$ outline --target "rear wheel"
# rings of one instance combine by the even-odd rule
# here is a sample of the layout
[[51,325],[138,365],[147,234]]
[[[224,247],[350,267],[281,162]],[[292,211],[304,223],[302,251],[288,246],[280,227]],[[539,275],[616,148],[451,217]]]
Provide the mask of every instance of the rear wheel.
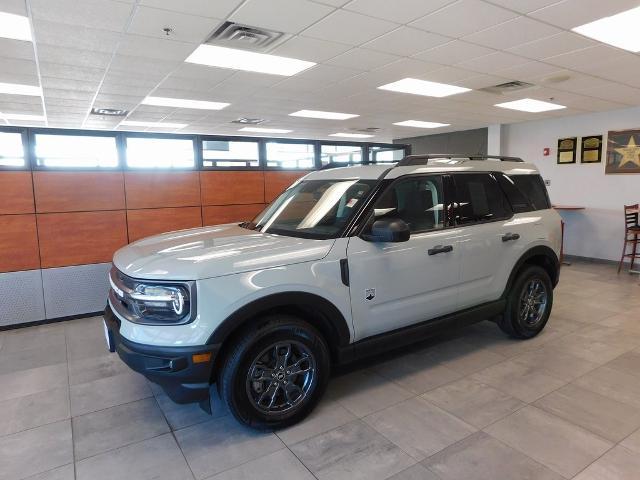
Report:
[[293,316],[285,315],[275,315],[263,319],[259,327],[246,330],[239,337],[226,358],[219,380],[221,397],[236,418],[249,426],[260,429],[270,429],[281,428],[298,422],[311,412],[325,390],[329,375],[330,362],[328,348],[320,333],[310,325]]
[[553,300],[553,287],[548,273],[542,267],[531,265],[524,268],[518,275],[507,297],[507,304],[504,312],[498,323],[499,327],[506,333],[517,338],[525,339],[534,337],[545,327],[551,311]]

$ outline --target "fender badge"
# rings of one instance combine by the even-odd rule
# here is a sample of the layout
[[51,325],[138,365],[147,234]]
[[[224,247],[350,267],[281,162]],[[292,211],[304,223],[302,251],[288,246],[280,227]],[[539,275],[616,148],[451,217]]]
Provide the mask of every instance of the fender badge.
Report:
[[374,299],[375,298],[376,292],[375,288],[368,288],[370,289],[365,289],[365,299],[368,301],[370,301]]

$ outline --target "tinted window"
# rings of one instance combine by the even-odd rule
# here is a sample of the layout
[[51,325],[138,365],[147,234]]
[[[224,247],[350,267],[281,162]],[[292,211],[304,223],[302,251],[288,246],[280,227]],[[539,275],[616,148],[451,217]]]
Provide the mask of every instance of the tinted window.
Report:
[[457,224],[465,224],[503,219],[511,216],[511,211],[506,199],[499,187],[495,179],[489,174],[459,174],[454,176],[455,181],[456,203],[455,216]]
[[203,156],[203,166],[208,167],[259,167],[259,145],[257,141],[213,140],[202,140]]
[[494,175],[503,191],[507,197],[512,209],[516,213],[521,213],[531,211],[532,207],[528,199],[520,190],[516,185],[513,179],[502,173],[497,173]]
[[369,149],[369,161],[372,163],[392,163],[397,162],[403,159],[405,155],[405,151],[403,147],[398,148],[392,147],[371,146]]
[[443,197],[442,178],[438,176],[425,176],[402,180],[392,185],[377,202],[374,208],[375,218],[390,217],[399,218],[403,220],[409,225],[411,232],[425,231],[442,228],[444,223],[443,214]]
[[7,132],[0,132],[0,166],[4,166],[21,167],[25,165],[24,153],[21,133]]
[[315,167],[315,146],[311,143],[295,143],[273,142],[267,142],[266,147],[267,167],[278,167],[288,169],[310,169]]
[[49,167],[92,168],[114,168],[118,166],[118,155],[115,136],[66,135],[60,134],[35,134],[35,146],[36,162],[38,166]]
[[510,177],[518,188],[527,198],[535,210],[546,209],[550,208],[550,205],[545,185],[542,179],[539,175],[512,175]]
[[323,144],[321,147],[321,163],[323,166],[331,163],[354,164],[358,164],[362,163],[362,147],[357,145],[335,145]]
[[139,137],[130,137],[126,139],[126,146],[127,166],[134,168],[193,168],[195,164],[193,139],[163,138]]

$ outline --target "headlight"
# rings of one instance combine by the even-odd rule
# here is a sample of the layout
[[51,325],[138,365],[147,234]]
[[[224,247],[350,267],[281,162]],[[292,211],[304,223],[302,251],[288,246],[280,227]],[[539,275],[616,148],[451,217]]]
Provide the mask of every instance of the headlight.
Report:
[[195,282],[174,283],[158,283],[130,278],[113,268],[110,274],[111,291],[110,298],[115,309],[128,320],[135,323],[150,324],[179,324],[186,323],[191,320],[194,308]]

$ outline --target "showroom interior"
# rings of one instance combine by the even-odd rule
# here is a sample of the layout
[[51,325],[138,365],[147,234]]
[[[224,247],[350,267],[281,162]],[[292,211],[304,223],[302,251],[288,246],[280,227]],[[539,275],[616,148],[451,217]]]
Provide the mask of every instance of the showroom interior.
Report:
[[[169,480],[291,479],[498,480],[635,480],[640,478],[640,54],[640,0],[0,0],[0,480],[164,479]],[[429,202],[444,232],[456,232],[460,203],[448,200],[458,176],[478,169],[492,176],[534,174],[548,194],[544,208],[519,214],[512,203],[506,225],[551,222],[546,273],[558,268],[542,330],[526,340],[503,334],[501,320],[480,310],[472,320],[408,344],[341,362],[336,355],[357,342],[357,310],[382,299],[386,288],[413,289],[403,271],[384,261],[377,287],[354,291],[359,274],[347,242],[361,241],[382,256],[420,237],[413,232],[397,244],[368,239],[365,211],[379,216],[377,205],[395,172],[417,164],[414,174],[442,174],[444,200]],[[307,379],[296,405],[314,392],[314,408],[282,428],[252,428],[243,423],[229,398],[261,390],[248,378],[238,393],[230,393],[252,334],[287,320],[311,323],[332,360],[330,370],[318,359],[296,374]],[[362,190],[335,208],[352,215],[334,236],[269,234],[273,219],[296,203],[288,196],[316,182],[343,179],[318,194],[309,190],[301,204],[319,202],[302,222],[319,215],[317,205],[356,184]],[[167,379],[175,370],[207,368],[206,398],[182,403],[169,389],[137,371],[135,361]],[[145,299],[153,296],[189,315],[173,325],[140,321],[117,312],[114,301],[134,298],[137,318],[165,308]],[[320,306],[297,284],[307,263],[309,275],[331,296],[337,291],[352,303]],[[196,309],[209,304],[225,321],[198,352],[192,350],[207,323]],[[401,315],[399,303],[370,309],[363,322]],[[149,349],[132,361],[131,350],[141,338],[163,350],[161,363]],[[258,300],[266,277],[281,288],[276,300]],[[516,284],[519,262],[503,285],[502,308],[509,308],[507,289]],[[292,342],[297,367],[308,357],[304,341]],[[209,294],[202,281],[215,278],[222,293]],[[447,258],[424,249],[418,262]],[[425,284],[441,274],[425,270]],[[333,319],[347,317],[343,333]],[[330,267],[334,278],[320,281]]]

